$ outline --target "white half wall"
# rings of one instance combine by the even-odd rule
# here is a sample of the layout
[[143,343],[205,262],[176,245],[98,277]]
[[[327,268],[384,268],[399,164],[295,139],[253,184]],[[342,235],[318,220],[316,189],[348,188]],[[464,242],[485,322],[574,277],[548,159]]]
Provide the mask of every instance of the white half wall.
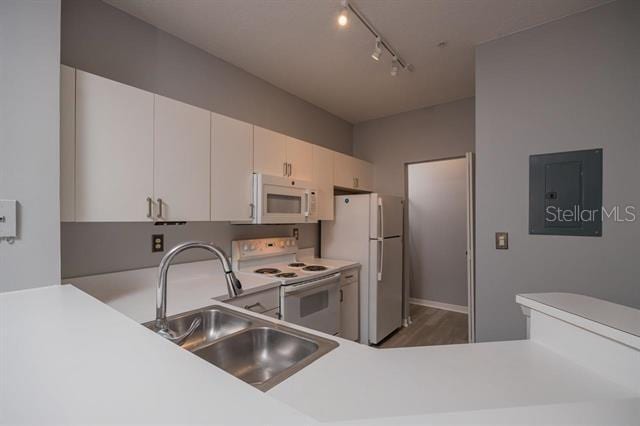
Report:
[[18,201],[18,237],[12,245],[0,240],[0,292],[56,284],[60,284],[59,146],[60,36],[60,0],[1,0],[0,5],[0,199],[14,199]]

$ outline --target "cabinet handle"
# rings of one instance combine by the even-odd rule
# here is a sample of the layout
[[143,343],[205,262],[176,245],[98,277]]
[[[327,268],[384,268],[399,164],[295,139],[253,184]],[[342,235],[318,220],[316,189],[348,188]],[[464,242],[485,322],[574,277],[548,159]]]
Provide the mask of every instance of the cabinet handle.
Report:
[[342,303],[344,299],[343,296],[343,291],[344,290],[340,289],[340,302]]
[[292,176],[292,164],[290,163],[288,163],[288,175],[289,177]]
[[346,279],[350,279],[354,277],[354,275],[346,275],[345,277]]
[[252,219],[254,218],[255,210],[254,212],[255,208],[255,207],[254,203],[250,203],[250,218]]
[[163,200],[160,198],[157,199],[158,207],[158,213],[157,217],[160,219],[164,218],[163,217]]
[[287,163],[285,162],[283,162],[283,176],[287,176]]
[[356,188],[360,187],[359,186],[359,177],[354,178],[356,179]]
[[148,208],[147,217],[150,218],[152,218],[153,213],[152,211],[152,207],[153,201],[151,197],[147,197],[146,202],[147,200]]
[[260,302],[257,302],[249,305],[245,305],[244,308],[244,309],[248,310],[252,310],[252,308],[256,308],[257,307],[262,306]]

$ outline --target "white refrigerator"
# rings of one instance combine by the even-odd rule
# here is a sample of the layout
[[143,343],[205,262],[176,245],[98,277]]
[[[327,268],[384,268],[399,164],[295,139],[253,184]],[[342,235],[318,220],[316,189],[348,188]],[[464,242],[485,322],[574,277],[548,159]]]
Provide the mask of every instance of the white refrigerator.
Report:
[[321,252],[323,257],[356,261],[361,264],[359,293],[360,305],[360,342],[366,344],[376,344],[402,325],[403,289],[403,244],[402,240],[403,226],[403,200],[399,197],[375,194],[368,194],[335,196],[335,220],[321,222]]

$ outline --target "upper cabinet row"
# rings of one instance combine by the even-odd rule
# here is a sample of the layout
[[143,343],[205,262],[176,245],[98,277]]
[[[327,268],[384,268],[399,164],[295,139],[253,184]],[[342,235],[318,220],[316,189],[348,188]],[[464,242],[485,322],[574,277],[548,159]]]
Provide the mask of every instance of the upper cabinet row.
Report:
[[367,191],[372,187],[372,168],[369,163],[259,127],[72,68],[61,66],[61,217],[66,221],[250,221],[252,213],[252,176],[253,172],[288,177],[312,182],[318,191],[319,219],[333,220],[333,186]]

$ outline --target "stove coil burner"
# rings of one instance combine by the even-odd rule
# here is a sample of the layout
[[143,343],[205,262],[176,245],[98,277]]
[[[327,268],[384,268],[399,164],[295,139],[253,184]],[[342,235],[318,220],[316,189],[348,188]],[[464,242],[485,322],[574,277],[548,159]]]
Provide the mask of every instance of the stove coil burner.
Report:
[[304,271],[316,272],[317,271],[324,271],[328,269],[327,267],[319,265],[310,265],[303,268]]
[[301,262],[296,262],[288,264],[289,267],[302,267],[306,266],[306,264]]
[[261,268],[256,270],[253,272],[260,274],[266,274],[270,275],[273,274],[277,274],[281,272],[279,269],[273,268]]
[[276,277],[285,278],[292,278],[297,277],[297,274],[293,272],[286,272],[282,273],[278,273],[277,275],[275,275]]

